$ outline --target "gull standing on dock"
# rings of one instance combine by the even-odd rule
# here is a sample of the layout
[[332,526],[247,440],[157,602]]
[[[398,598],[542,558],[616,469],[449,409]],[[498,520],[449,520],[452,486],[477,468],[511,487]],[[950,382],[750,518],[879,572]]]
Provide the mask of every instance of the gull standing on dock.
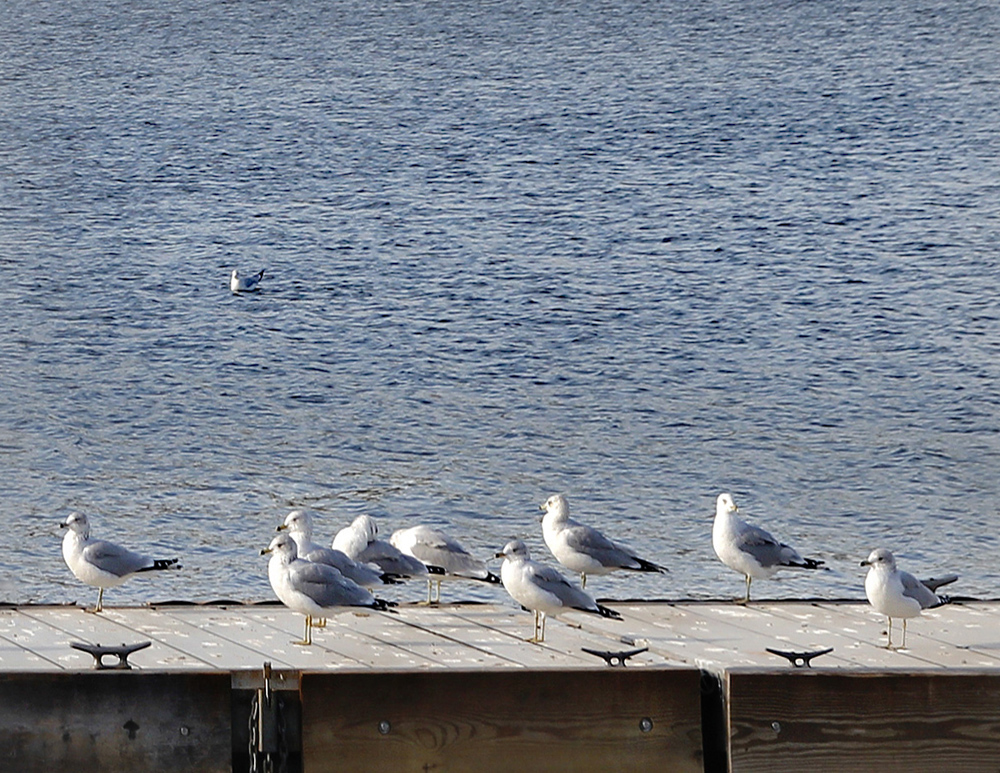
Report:
[[230,279],[230,286],[231,292],[235,293],[255,291],[260,289],[260,284],[264,275],[263,269],[256,274],[245,277],[240,277],[237,269],[233,269]]
[[277,527],[277,531],[287,531],[296,543],[298,557],[307,561],[329,565],[341,572],[345,577],[364,587],[372,587],[384,584],[394,584],[399,581],[366,564],[357,562],[340,550],[326,548],[312,540],[313,532],[313,518],[308,512],[301,510],[293,510],[286,517],[283,523]]
[[332,549],[341,551],[357,562],[376,565],[387,575],[403,578],[427,578],[428,568],[419,560],[402,552],[389,542],[377,538],[378,528],[374,518],[362,514],[353,520],[352,524],[340,530],[332,541]]
[[[423,524],[414,527],[398,530],[391,535],[390,542],[399,550],[423,562],[430,574],[428,578],[428,603],[440,603],[441,581],[446,580],[471,580],[497,584],[501,582],[500,578],[488,570],[485,562],[474,557],[457,541],[438,529]],[[436,598],[431,591],[436,584]]]
[[913,574],[898,570],[893,554],[885,549],[875,549],[859,565],[869,567],[865,580],[866,595],[871,606],[888,619],[888,633],[887,649],[892,649],[892,618],[902,618],[902,643],[900,648],[905,648],[907,624],[907,619],[920,615],[922,610],[936,607],[949,603],[949,599],[936,593],[937,588],[957,580],[959,575],[951,574],[938,579],[918,580]]
[[610,540],[598,530],[570,519],[567,498],[560,493],[548,498],[539,508],[545,512],[542,523],[544,541],[558,562],[568,569],[580,574],[581,586],[585,588],[587,575],[604,575],[620,569],[636,571],[666,573],[667,569],[652,562],[638,557],[631,549]]
[[804,558],[793,548],[776,540],[767,531],[747,523],[736,515],[738,509],[731,495],[724,492],[718,496],[716,513],[713,528],[713,547],[720,560],[730,568],[744,575],[746,579],[746,595],[742,603],[749,603],[751,580],[770,578],[780,568],[818,569],[825,563],[820,560]]
[[261,550],[261,555],[271,554],[268,566],[268,575],[270,583],[279,600],[291,609],[305,616],[305,633],[302,641],[292,643],[302,645],[311,645],[314,621],[346,611],[350,608],[365,608],[381,611],[388,609],[386,602],[376,598],[369,591],[343,576],[339,571],[329,565],[309,562],[298,558],[296,544],[290,535],[281,533],[274,537],[267,548]]
[[106,588],[119,586],[135,573],[181,568],[177,559],[156,559],[131,551],[113,543],[91,538],[89,521],[84,514],[73,512],[59,527],[69,529],[63,538],[62,549],[64,560],[75,576],[82,582],[100,588],[96,607],[84,611],[98,613],[103,610],[103,593]]
[[534,613],[534,630],[530,642],[539,643],[544,641],[546,615],[556,616],[574,610],[596,614],[606,618],[621,619],[620,614],[598,603],[583,589],[571,583],[556,569],[530,559],[528,548],[521,540],[516,539],[507,543],[504,549],[495,556],[504,559],[501,569],[501,576],[504,587],[513,599]]

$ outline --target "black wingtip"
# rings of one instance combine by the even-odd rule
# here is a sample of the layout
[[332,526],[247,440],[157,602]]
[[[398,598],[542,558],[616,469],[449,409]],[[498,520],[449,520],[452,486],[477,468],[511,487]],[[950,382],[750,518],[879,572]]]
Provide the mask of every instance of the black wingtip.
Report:
[[447,574],[446,570],[441,567],[431,565],[427,565],[427,570],[429,574],[438,575],[443,575]]
[[808,558],[803,559],[803,563],[798,565],[800,568],[813,569],[817,569],[824,568],[825,562],[821,560],[814,559]]
[[611,619],[620,620],[622,619],[620,613],[614,610],[597,603],[597,612],[603,617]]
[[401,575],[393,573],[382,573],[380,577],[383,584],[391,585],[404,583],[404,579]]
[[180,569],[183,567],[178,563],[179,559],[176,558],[172,559],[153,559],[153,565],[145,568],[139,571],[151,571],[173,569]]
[[634,556],[632,557],[639,565],[638,571],[650,572],[668,573],[669,569],[649,561]]
[[501,578],[497,575],[491,572],[490,571],[485,579],[486,582],[493,584],[501,584],[502,582]]

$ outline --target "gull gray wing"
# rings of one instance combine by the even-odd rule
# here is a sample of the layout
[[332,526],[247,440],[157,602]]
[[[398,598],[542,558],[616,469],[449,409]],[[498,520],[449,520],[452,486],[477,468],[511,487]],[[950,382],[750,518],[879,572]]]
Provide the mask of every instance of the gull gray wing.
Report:
[[564,606],[587,611],[596,611],[596,605],[588,594],[570,583],[558,570],[546,565],[533,563],[524,567],[531,583],[540,589],[557,597]]
[[793,548],[787,544],[778,542],[766,531],[758,527],[748,524],[743,524],[743,528],[736,540],[736,546],[741,550],[751,555],[764,569],[779,566],[812,569],[819,569],[824,565],[823,561],[810,558],[804,558]]
[[925,609],[941,605],[942,601],[940,597],[913,575],[908,572],[903,571],[899,571],[899,576],[903,586],[903,595],[915,599],[920,603],[921,608]]
[[435,530],[427,530],[421,536],[420,540],[411,547],[412,553],[426,565],[440,567],[450,574],[482,579],[489,574],[484,562],[474,557],[457,542],[446,535]]
[[394,546],[383,540],[374,540],[369,542],[366,548],[357,555],[356,561],[366,563],[372,563],[378,566],[382,572],[407,577],[418,577],[427,575],[427,568],[420,560],[403,553]]
[[340,550],[319,547],[301,557],[308,561],[328,565],[338,570],[345,577],[362,586],[381,584],[382,580],[381,572],[366,565],[353,560]]
[[153,566],[154,560],[148,556],[136,553],[113,543],[101,540],[97,540],[89,543],[82,551],[83,558],[90,564],[101,570],[119,577],[123,577]]
[[325,564],[320,564],[303,561],[297,561],[290,564],[288,577],[291,587],[307,596],[320,606],[324,608],[343,606],[366,606],[371,607],[375,605],[375,599],[368,591],[346,578],[335,569]]
[[588,526],[578,524],[563,529],[561,533],[568,547],[595,560],[604,567],[621,568],[645,571],[665,571],[663,567],[636,556],[630,548],[614,542],[603,535],[600,531]]
[[736,540],[736,545],[738,549],[751,555],[762,567],[767,568],[784,565],[783,552],[786,547],[773,538],[769,533],[758,527],[746,524]]
[[564,607],[603,615],[602,607],[598,604],[583,590],[574,585],[555,569],[549,565],[532,563],[525,568],[531,583],[540,589],[555,596],[561,602]]

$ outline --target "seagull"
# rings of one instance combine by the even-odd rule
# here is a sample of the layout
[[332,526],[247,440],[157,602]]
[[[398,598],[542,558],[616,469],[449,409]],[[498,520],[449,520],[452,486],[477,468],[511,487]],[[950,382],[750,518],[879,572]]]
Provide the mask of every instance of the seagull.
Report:
[[793,548],[774,539],[770,533],[758,527],[749,524],[737,516],[738,509],[731,495],[725,493],[718,495],[716,514],[713,529],[713,545],[718,558],[730,568],[744,575],[746,579],[746,594],[743,604],[749,603],[751,580],[771,577],[780,568],[818,569],[825,563],[820,560],[804,558]]
[[59,527],[69,529],[63,538],[62,551],[65,562],[77,579],[85,583],[100,588],[96,607],[84,611],[98,613],[103,610],[103,593],[106,588],[119,586],[135,573],[181,568],[177,559],[155,559],[129,550],[110,542],[91,539],[89,522],[85,514],[73,512]]
[[596,602],[593,597],[581,588],[570,582],[556,569],[530,559],[529,551],[523,541],[516,539],[507,543],[502,551],[496,554],[496,558],[504,558],[501,570],[501,576],[504,587],[513,599],[534,613],[534,625],[533,636],[527,641],[539,643],[544,641],[545,621],[547,615],[557,616],[565,612],[576,610],[620,620],[621,614]]
[[240,277],[237,269],[233,269],[230,280],[230,288],[233,293],[245,292],[258,290],[264,275],[264,269],[254,275],[246,277]]
[[355,518],[351,525],[339,530],[332,543],[332,548],[341,551],[357,562],[377,565],[387,575],[403,578],[424,577],[428,575],[428,568],[419,560],[402,552],[389,542],[377,538],[378,528],[374,518],[367,515],[362,515]]
[[876,549],[871,552],[866,560],[861,561],[859,565],[868,567],[865,583],[866,596],[874,609],[888,618],[888,634],[887,649],[892,649],[892,618],[902,618],[902,643],[900,648],[905,648],[907,618],[919,616],[922,610],[950,603],[948,597],[936,594],[937,588],[958,580],[958,575],[952,574],[937,579],[919,580],[912,574],[897,569],[893,554],[887,549]]
[[261,550],[261,555],[271,554],[268,566],[269,581],[279,600],[291,609],[305,616],[305,631],[303,640],[292,643],[307,646],[312,644],[312,629],[315,619],[321,619],[354,607],[385,611],[388,605],[329,565],[309,562],[298,558],[296,544],[290,535],[281,533],[274,537],[267,548]]
[[580,573],[581,587],[585,588],[587,575],[603,575],[621,569],[645,572],[668,572],[666,568],[636,556],[634,551],[605,537],[600,531],[572,520],[569,516],[569,505],[566,497],[559,493],[548,498],[539,508],[546,513],[542,520],[544,541],[558,562],[569,570]]
[[364,587],[372,587],[383,584],[397,584],[397,580],[366,564],[357,562],[341,551],[324,547],[312,541],[313,529],[313,518],[308,512],[301,510],[293,510],[286,517],[283,523],[276,528],[277,532],[286,530],[295,542],[299,558],[310,562],[326,564],[335,568],[347,578]]
[[[404,553],[420,560],[432,576],[428,577],[428,603],[440,602],[440,591],[442,579],[463,579],[480,581],[497,584],[501,582],[499,577],[487,569],[485,562],[475,558],[458,542],[440,530],[424,525],[398,530],[390,538],[391,544]],[[436,583],[436,599],[432,593],[432,587]]]

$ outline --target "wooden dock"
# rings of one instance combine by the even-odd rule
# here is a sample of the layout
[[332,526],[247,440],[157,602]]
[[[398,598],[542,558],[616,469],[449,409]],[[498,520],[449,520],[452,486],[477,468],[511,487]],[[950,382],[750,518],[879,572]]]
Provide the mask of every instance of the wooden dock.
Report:
[[[906,650],[885,649],[885,622],[864,603],[842,602],[643,602],[607,601],[624,616],[622,622],[580,614],[549,622],[545,644],[528,644],[532,616],[512,606],[485,604],[400,605],[394,613],[342,614],[317,631],[312,648],[292,644],[302,635],[302,618],[279,605],[166,604],[137,608],[108,608],[97,616],[75,607],[27,606],[0,609],[0,748],[15,770],[248,770],[255,756],[283,760],[287,770],[667,770],[694,771],[818,770],[997,771],[1000,759],[1000,602],[962,602],[927,611],[909,624]],[[93,656],[69,645],[151,644],[127,656],[132,670],[95,670]],[[796,666],[768,649],[810,653],[833,648],[806,668]],[[586,650],[614,653],[644,649],[618,668]]]

